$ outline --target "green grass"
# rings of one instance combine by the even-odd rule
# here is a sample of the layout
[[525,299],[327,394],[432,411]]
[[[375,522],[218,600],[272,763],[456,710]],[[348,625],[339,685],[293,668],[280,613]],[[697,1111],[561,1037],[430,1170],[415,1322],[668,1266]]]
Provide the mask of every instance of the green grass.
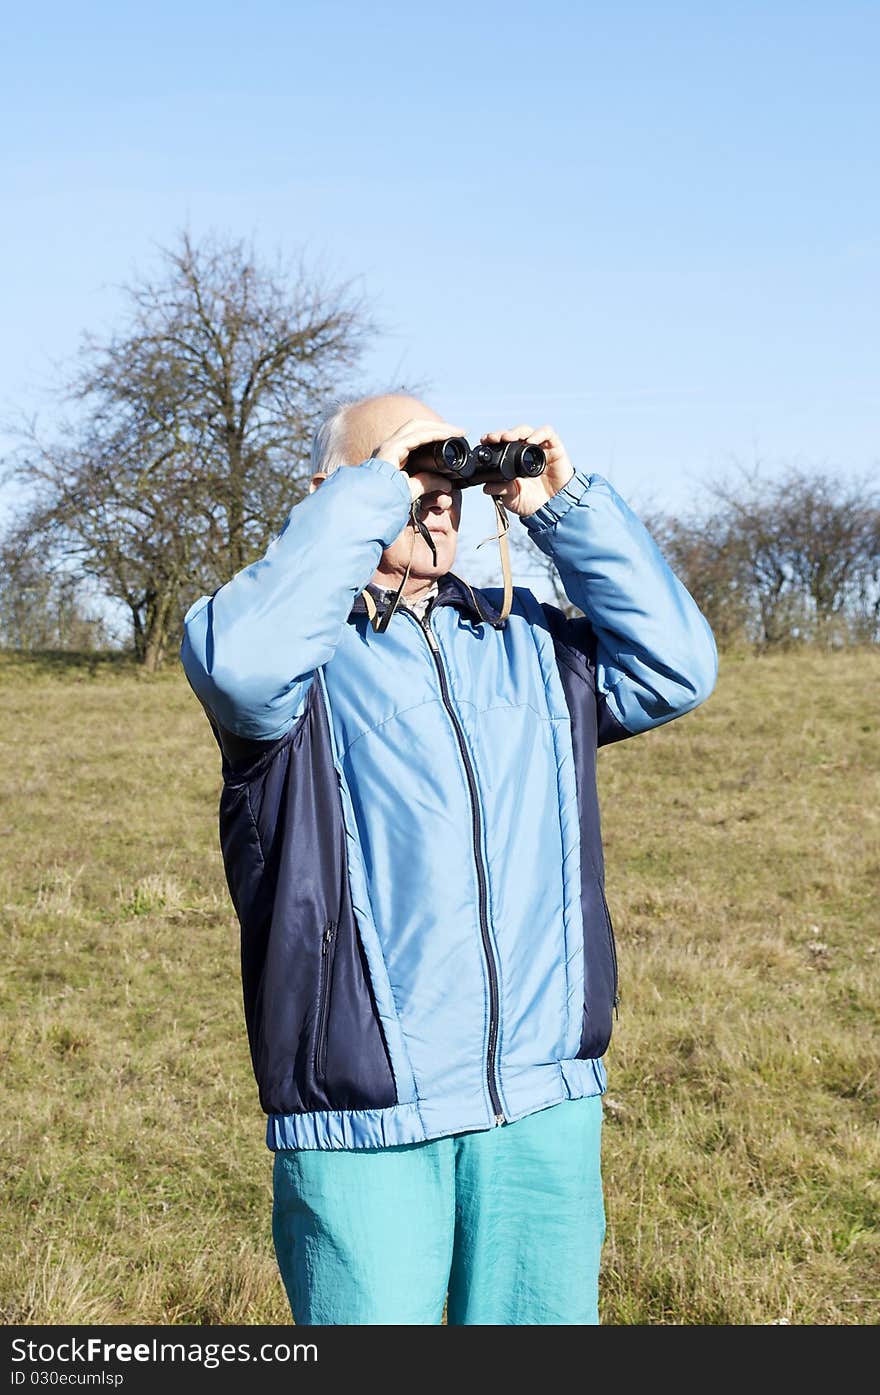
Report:
[[[600,763],[610,902],[618,937],[623,997],[608,1064],[604,1165],[608,1227],[602,1280],[605,1323],[873,1323],[880,1317],[877,1069],[880,653],[852,651],[725,659],[714,698],[691,717],[602,753]],[[119,659],[0,656],[0,860],[4,1028],[0,1044],[0,1165],[3,1181],[0,1317],[6,1322],[289,1322],[271,1243],[271,1167],[246,1044],[238,972],[238,929],[228,898],[215,832],[220,761],[209,728],[180,671],[146,676]]]

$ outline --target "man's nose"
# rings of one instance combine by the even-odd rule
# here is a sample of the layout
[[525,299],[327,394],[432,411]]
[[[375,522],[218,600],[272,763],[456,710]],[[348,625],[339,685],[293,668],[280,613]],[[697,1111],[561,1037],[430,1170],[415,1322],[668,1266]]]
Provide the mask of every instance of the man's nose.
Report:
[[428,492],[423,497],[423,504],[426,511],[446,512],[451,510],[455,502],[455,491],[451,487]]

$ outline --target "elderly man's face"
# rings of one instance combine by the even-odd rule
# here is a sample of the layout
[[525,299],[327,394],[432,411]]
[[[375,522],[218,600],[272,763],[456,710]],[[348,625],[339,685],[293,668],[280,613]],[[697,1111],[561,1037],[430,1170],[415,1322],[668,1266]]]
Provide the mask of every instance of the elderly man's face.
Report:
[[[432,537],[436,551],[436,564],[429,546],[420,533],[408,525],[390,547],[383,552],[376,576],[378,584],[389,586],[398,583],[412,555],[410,578],[424,583],[449,571],[454,563],[461,515],[462,490],[450,488],[423,495],[421,501],[421,518]],[[346,455],[353,465],[366,459],[402,425],[413,418],[445,420],[417,399],[399,395],[372,398],[351,409],[346,424]]]
[[383,552],[379,570],[383,575],[404,573],[411,554],[412,562],[409,575],[420,578],[433,578],[443,575],[452,568],[455,558],[461,514],[462,490],[451,487],[445,490],[426,493],[420,500],[420,516],[431,536],[436,550],[436,564],[433,559],[429,545],[420,533],[408,525],[392,545]]

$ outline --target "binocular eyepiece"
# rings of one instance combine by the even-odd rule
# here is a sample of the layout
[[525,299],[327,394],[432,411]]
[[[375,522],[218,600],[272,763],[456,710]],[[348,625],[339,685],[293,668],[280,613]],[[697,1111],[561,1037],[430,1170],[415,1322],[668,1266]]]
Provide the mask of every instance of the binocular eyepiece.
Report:
[[546,456],[541,447],[521,441],[481,444],[473,449],[464,437],[453,437],[427,443],[418,447],[410,453],[405,466],[407,472],[431,471],[451,479],[456,487],[465,488],[490,482],[501,483],[520,477],[529,478],[539,476],[545,470]]

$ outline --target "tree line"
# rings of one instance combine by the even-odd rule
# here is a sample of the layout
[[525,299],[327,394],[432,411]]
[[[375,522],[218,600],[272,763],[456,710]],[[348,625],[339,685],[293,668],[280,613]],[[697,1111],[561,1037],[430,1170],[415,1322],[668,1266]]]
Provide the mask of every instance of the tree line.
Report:
[[[707,616],[720,647],[748,647],[758,651],[804,644],[849,645],[880,643],[880,492],[870,478],[856,479],[822,468],[792,468],[769,477],[759,468],[739,468],[732,476],[706,485],[706,505],[681,515],[652,511],[640,515],[662,552]],[[542,554],[538,565],[550,580],[562,609],[571,610],[554,569]]]
[[[0,540],[0,646],[17,649],[99,649],[114,639],[106,601],[128,616],[127,644],[144,667],[155,669],[176,653],[185,609],[261,554],[309,485],[309,443],[325,402],[349,383],[377,327],[349,284],[327,285],[304,266],[266,265],[242,242],[213,236],[197,243],[185,232],[164,254],[159,279],[138,279],[123,288],[124,314],[118,331],[107,338],[85,337],[77,362],[58,392],[58,408],[49,433],[34,419],[14,425],[16,447],[5,461],[3,479],[17,486],[19,506]],[[880,643],[880,495],[875,485],[823,469],[799,468],[768,478],[755,469],[709,485],[706,506],[685,516],[654,513],[643,518],[668,560],[703,609],[721,646],[744,643],[759,649],[802,643]],[[525,541],[531,570],[545,566],[543,555]],[[567,609],[554,568],[546,574]]]
[[710,485],[710,505],[696,515],[684,518],[660,517],[655,524],[655,538],[709,620],[720,645],[747,644],[759,649],[807,643],[834,645],[880,643],[880,492],[870,479],[843,478],[824,469],[792,468],[769,479],[758,471],[740,470],[733,480]]

